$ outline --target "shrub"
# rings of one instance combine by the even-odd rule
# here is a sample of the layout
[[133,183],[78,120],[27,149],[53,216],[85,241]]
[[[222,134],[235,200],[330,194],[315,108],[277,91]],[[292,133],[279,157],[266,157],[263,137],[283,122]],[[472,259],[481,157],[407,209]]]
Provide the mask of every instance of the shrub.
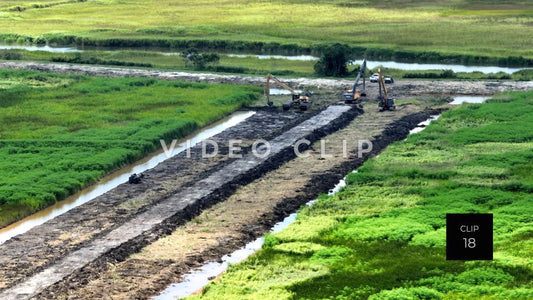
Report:
[[351,49],[347,45],[336,43],[336,44],[329,46],[324,47],[321,57],[317,63],[315,63],[314,68],[316,74],[324,76],[345,76],[349,74],[347,67],[348,62],[353,59]]
[[0,50],[0,59],[11,60],[19,60],[23,58],[23,56],[21,52],[17,50]]
[[280,244],[280,241],[274,236],[272,234],[266,233],[264,237],[264,242],[262,246],[263,249],[267,249],[271,248],[276,245]]
[[457,276],[456,279],[459,282],[471,285],[490,284],[501,284],[513,280],[514,278],[512,275],[508,274],[501,270],[490,267],[482,267],[465,271]]
[[184,60],[186,65],[192,66],[196,69],[200,70],[205,69],[206,66],[210,64],[217,64],[220,59],[219,55],[215,53],[199,53],[197,49],[191,48],[182,52],[181,55]]
[[357,173],[351,173],[346,176],[346,183],[349,185],[364,184],[368,184],[377,182],[382,181],[387,178],[386,177],[386,176],[378,174],[359,172]]
[[343,260],[354,252],[349,248],[341,246],[331,246],[333,247],[324,248],[317,251],[310,259],[311,261],[318,262],[330,265],[334,264]]
[[443,71],[439,73],[431,72],[407,72],[401,76],[404,78],[436,78],[434,79],[441,78],[456,78],[457,74],[452,70],[443,70]]
[[47,42],[46,38],[44,36],[40,36],[36,38],[35,38],[33,42],[38,45],[45,45]]

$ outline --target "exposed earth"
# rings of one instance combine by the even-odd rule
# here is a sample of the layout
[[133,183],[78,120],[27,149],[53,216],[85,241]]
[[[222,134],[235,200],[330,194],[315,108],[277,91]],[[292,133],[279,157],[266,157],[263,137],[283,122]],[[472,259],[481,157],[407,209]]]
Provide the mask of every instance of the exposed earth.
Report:
[[[304,112],[293,111],[285,112],[275,108],[257,108],[254,116],[212,138],[219,146],[219,155],[209,158],[201,158],[201,145],[193,146],[190,159],[182,153],[145,172],[140,184],[124,184],[103,195],[21,235],[15,237],[0,246],[0,299],[75,299],[86,298],[141,299],[156,295],[172,282],[179,281],[181,275],[209,261],[215,261],[268,231],[270,227],[308,201],[329,190],[346,174],[359,166],[368,158],[376,155],[392,142],[403,139],[418,123],[447,108],[439,103],[457,95],[489,95],[506,90],[532,90],[533,82],[433,81],[399,81],[390,87],[390,92],[399,99],[423,99],[419,103],[400,105],[396,111],[377,112],[377,84],[368,84],[368,98],[361,106],[337,105],[340,93],[353,83],[347,80],[305,79],[284,79],[292,87],[309,89],[317,100],[312,111]],[[215,83],[245,84],[263,86],[266,79],[258,77],[138,70],[63,64],[17,63],[0,63],[0,68],[24,69],[103,76],[133,76]],[[251,154],[251,146],[256,139],[263,139],[272,143],[272,155],[260,159]],[[229,139],[241,139],[243,158],[231,158],[228,154]],[[308,157],[296,156],[293,146],[295,142],[305,138],[313,144],[299,149]],[[362,140],[372,141],[372,149],[367,153],[357,153],[358,142]],[[321,140],[326,142],[322,150]]]
[[[266,78],[257,76],[224,75],[220,74],[179,72],[110,67],[72,64],[27,62],[0,62],[0,68],[9,69],[20,69],[59,73],[60,74],[76,74],[109,77],[150,77],[167,80],[182,80],[196,82],[234,84],[262,86],[266,86]],[[396,97],[411,97],[423,94],[438,95],[490,95],[508,90],[525,91],[533,89],[533,81],[488,81],[418,80],[397,80],[393,89]],[[293,79],[286,79],[281,79],[293,88],[302,89],[312,89],[315,93],[325,89],[336,89],[351,88],[354,80],[318,79],[301,78]],[[377,83],[367,85],[377,89]]]

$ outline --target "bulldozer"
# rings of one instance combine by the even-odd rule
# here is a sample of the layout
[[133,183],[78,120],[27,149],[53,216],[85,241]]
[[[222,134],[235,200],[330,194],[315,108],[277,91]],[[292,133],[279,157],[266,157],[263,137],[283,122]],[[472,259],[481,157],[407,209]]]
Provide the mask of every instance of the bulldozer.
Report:
[[288,110],[292,108],[298,108],[303,111],[308,110],[311,106],[312,102],[310,100],[308,95],[303,96],[298,93],[293,89],[287,85],[282,82],[271,74],[267,74],[267,102],[268,106],[272,106],[274,104],[270,100],[270,80],[272,80],[285,89],[291,92],[292,99],[285,102],[282,106],[283,110]]
[[378,72],[379,94],[378,98],[379,102],[378,107],[379,107],[379,111],[391,110],[395,110],[396,109],[395,104],[395,100],[391,97],[389,97],[387,89],[385,85],[385,82],[383,77],[381,73],[381,69],[379,67]]
[[[362,63],[358,74],[354,82],[353,88],[350,90],[345,90],[345,92],[343,95],[343,99],[346,104],[353,104],[360,103],[361,97],[365,97],[366,95],[365,89],[366,89],[365,75],[366,69],[366,59],[364,59]],[[363,90],[359,91],[357,88],[358,83],[361,77],[363,77]]]

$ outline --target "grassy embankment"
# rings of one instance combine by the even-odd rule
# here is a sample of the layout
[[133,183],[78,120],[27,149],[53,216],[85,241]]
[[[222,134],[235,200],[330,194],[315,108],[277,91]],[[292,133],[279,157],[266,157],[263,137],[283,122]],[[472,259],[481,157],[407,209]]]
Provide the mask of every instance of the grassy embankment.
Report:
[[343,0],[327,1],[304,0],[300,1],[281,0],[273,1],[228,1],[204,0],[200,1],[150,0],[137,1],[89,0],[85,1],[67,0],[17,1],[9,0],[0,2],[0,40],[6,43],[61,44],[76,44],[80,46],[146,47],[213,49],[219,51],[236,51],[286,53],[303,53],[320,52],[320,44],[345,43],[354,48],[358,56],[376,59],[390,59],[421,62],[425,61],[458,63],[514,65],[521,66],[533,64],[533,34],[530,29],[533,16],[533,8],[528,1],[511,0],[502,5],[500,1],[468,1],[464,0],[408,1],[365,0],[348,2]]
[[159,139],[180,138],[196,129],[222,117],[257,98],[257,89],[243,86],[214,85],[127,78],[118,79],[65,76],[35,72],[12,71],[2,70],[0,74],[0,175],[0,227],[54,202],[64,198],[96,180],[101,176],[136,160],[159,147]]
[[[259,58],[251,56],[241,57],[229,56],[221,53],[219,64],[207,66],[204,70],[196,70],[191,66],[187,66],[180,55],[167,55],[157,52],[128,50],[124,51],[87,51],[83,53],[53,53],[41,51],[29,51],[18,49],[9,50],[0,50],[0,59],[11,60],[23,60],[49,62],[63,62],[83,64],[90,64],[140,68],[155,68],[165,70],[186,70],[192,72],[214,72],[234,74],[261,75],[272,73],[278,76],[295,76],[316,77],[313,68],[314,60],[302,61],[276,58]],[[527,70],[521,70],[511,74],[501,72],[499,73],[484,74],[480,72],[473,72],[469,73],[461,72],[456,73],[449,70],[441,70],[413,71],[382,68],[384,72],[397,78],[420,79],[484,80],[533,80],[533,69]],[[371,70],[367,70],[367,74],[377,73],[377,67]],[[355,73],[356,65],[348,68]]]
[[[378,157],[367,161],[358,171],[347,176],[347,187],[333,196],[323,196],[311,207],[306,207],[301,210],[296,222],[280,233],[267,236],[263,249],[242,263],[232,266],[222,278],[206,287],[203,296],[196,296],[191,299],[454,299],[533,299],[533,146],[533,92],[500,94],[485,104],[468,104],[447,112],[424,131],[392,145]],[[494,217],[494,261],[445,261],[445,213],[492,213]]]

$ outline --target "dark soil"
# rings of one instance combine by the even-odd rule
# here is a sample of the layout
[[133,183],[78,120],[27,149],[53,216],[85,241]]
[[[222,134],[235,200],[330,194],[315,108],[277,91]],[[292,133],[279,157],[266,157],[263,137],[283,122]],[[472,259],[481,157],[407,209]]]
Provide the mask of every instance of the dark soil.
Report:
[[[141,298],[146,298],[157,293],[182,274],[209,261],[216,261],[222,256],[235,250],[252,240],[264,234],[277,222],[296,210],[302,205],[320,194],[325,193],[349,172],[361,165],[367,158],[378,154],[391,142],[404,139],[412,128],[422,121],[427,120],[430,114],[436,114],[435,110],[408,114],[404,117],[389,124],[380,136],[373,137],[374,148],[368,157],[352,159],[336,165],[327,172],[314,175],[304,187],[300,188],[297,196],[283,199],[268,211],[235,228],[238,233],[238,237],[228,236],[220,240],[216,247],[209,247],[193,255],[187,256],[187,259],[178,263],[169,261],[139,261],[135,259],[128,258],[129,254],[139,251],[143,247],[168,234],[175,228],[199,213],[200,210],[177,216],[176,220],[161,227],[157,233],[137,239],[106,255],[48,289],[37,297],[42,298],[56,298],[71,294],[75,295],[77,290],[82,290],[86,293],[85,286],[109,271],[109,266],[120,266],[119,276],[139,276],[143,278],[157,277],[164,270],[169,273],[154,280],[147,285],[122,287],[123,291],[114,292],[129,293],[128,297]],[[218,201],[225,199],[231,195],[239,185],[245,185],[253,179],[261,177],[268,170],[279,166],[272,166],[264,170],[258,170],[249,178],[240,181],[234,186],[228,186],[226,191],[222,191],[216,196]],[[315,139],[339,129],[344,121],[339,121],[339,124],[334,124],[323,132],[317,132]],[[91,297],[102,297],[106,295],[89,289],[93,293]],[[347,121],[357,114],[357,110],[353,110],[351,117],[347,116]],[[133,294],[127,289],[136,289]],[[121,289],[114,284],[113,289]],[[205,210],[207,206],[200,209]]]

